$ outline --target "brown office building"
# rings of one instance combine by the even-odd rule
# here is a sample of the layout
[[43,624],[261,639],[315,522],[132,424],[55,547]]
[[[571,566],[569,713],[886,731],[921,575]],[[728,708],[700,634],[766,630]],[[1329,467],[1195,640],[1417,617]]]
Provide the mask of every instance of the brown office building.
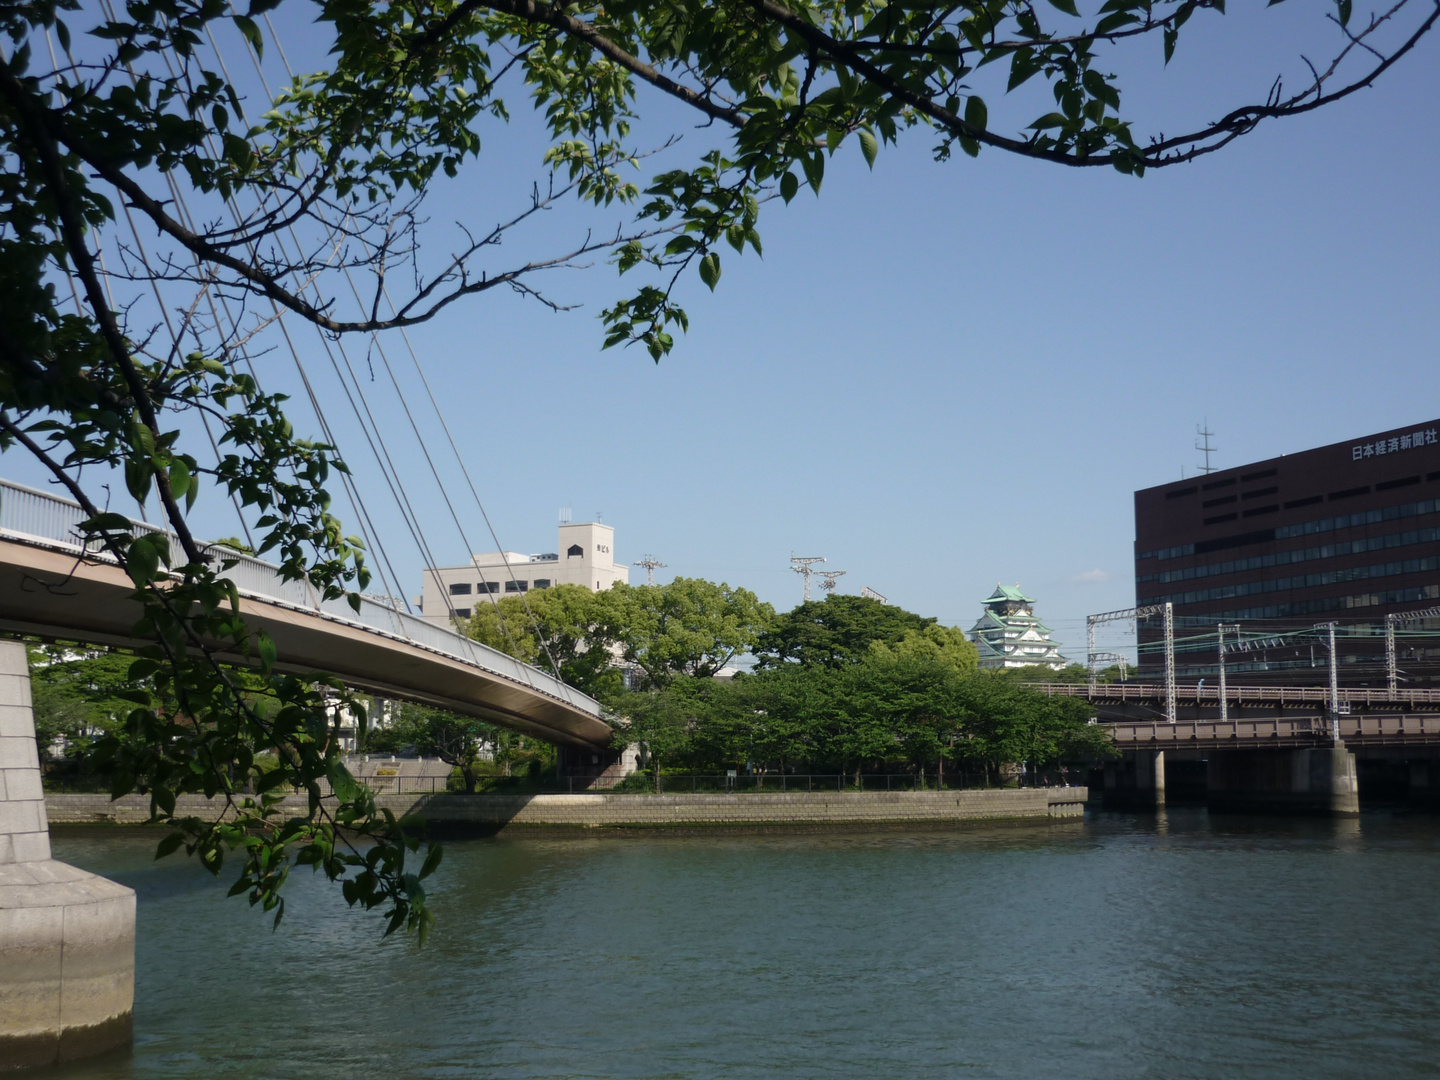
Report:
[[[1137,605],[1174,603],[1177,677],[1184,683],[1217,675],[1216,624],[1240,624],[1239,648],[1226,654],[1226,675],[1234,682],[1313,684],[1328,680],[1328,652],[1324,636],[1307,632],[1317,624],[1337,622],[1340,684],[1385,686],[1385,615],[1440,606],[1440,419],[1138,491],[1135,495]],[[1440,618],[1398,625],[1397,653],[1403,686],[1440,685]],[[1139,626],[1141,677],[1159,676],[1162,663],[1159,622],[1150,619]]]

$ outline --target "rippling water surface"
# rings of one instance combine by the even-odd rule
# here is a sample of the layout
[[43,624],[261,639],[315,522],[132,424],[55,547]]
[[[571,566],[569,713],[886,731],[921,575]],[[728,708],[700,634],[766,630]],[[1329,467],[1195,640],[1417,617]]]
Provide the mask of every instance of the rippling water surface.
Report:
[[1093,815],[1083,824],[993,827],[948,833],[574,840],[505,838],[451,843],[432,890],[439,926],[424,950],[405,940],[378,943],[379,919],[346,909],[337,889],[299,873],[281,930],[181,859],[150,862],[155,836],[59,833],[55,855],[133,886],[139,894],[135,1051],[48,1075],[70,1079],[190,1077],[395,1080],[412,1077],[554,1078],[933,1077],[1115,1078],[1436,1076],[1440,1060],[1440,819],[1375,815],[1344,822],[1209,817],[1200,810],[1152,817]]

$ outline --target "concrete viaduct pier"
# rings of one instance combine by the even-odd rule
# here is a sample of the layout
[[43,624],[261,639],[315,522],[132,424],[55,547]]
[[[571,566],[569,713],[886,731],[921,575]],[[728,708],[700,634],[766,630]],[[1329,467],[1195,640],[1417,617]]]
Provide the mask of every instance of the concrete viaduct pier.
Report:
[[52,859],[35,735],[26,649],[20,642],[0,641],[0,959],[0,1072],[67,1062],[131,1045],[134,984],[135,895],[129,888]]
[[1329,746],[1211,750],[1199,759],[1195,750],[1168,752],[1175,759],[1167,763],[1167,750],[1133,750],[1122,752],[1120,760],[1104,765],[1102,800],[1108,806],[1148,809],[1167,806],[1167,789],[1180,788],[1179,799],[1185,802],[1203,801],[1213,812],[1272,812],[1354,817],[1359,811],[1359,790],[1355,755],[1342,743]]

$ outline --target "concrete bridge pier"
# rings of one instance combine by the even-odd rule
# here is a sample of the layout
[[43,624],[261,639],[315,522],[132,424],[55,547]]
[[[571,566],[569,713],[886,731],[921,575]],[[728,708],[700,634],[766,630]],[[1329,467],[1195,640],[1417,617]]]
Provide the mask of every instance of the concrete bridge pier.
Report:
[[62,1063],[129,1046],[132,1036],[134,965],[135,895],[131,889],[50,858],[49,832],[35,736],[26,650],[22,643],[0,640],[0,1071]]
[[1166,805],[1165,788],[1165,752],[1148,750],[1123,751],[1120,760],[1105,763],[1104,768],[1103,802],[1105,806],[1147,808],[1162,808]]
[[1359,813],[1358,784],[1355,757],[1341,741],[1332,747],[1211,751],[1207,760],[1207,801],[1211,812],[1274,812],[1307,813],[1331,816],[1353,816]]

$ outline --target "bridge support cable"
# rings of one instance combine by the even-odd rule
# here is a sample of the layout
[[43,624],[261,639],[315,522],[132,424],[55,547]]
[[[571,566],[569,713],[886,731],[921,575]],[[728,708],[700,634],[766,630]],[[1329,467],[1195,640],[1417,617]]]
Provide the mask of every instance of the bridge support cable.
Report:
[[[416,421],[379,335],[372,331],[371,339],[381,359],[452,519],[468,552],[474,550],[448,494],[448,488],[440,476],[423,434]],[[477,508],[498,551],[504,550],[427,378],[417,353],[402,326],[400,334]],[[554,670],[558,673],[558,666],[524,592],[518,592],[539,644]],[[280,38],[267,13],[265,20],[287,75],[293,85],[295,76]],[[274,98],[253,43],[247,41],[244,46],[267,97]],[[514,639],[498,607],[498,599],[487,590],[485,594],[495,608],[502,632],[515,645]],[[232,81],[217,42],[207,25],[207,35],[227,80]],[[340,266],[356,301],[363,308],[364,302],[348,267]],[[380,288],[393,313],[399,313],[383,281]],[[363,402],[365,397],[347,357],[346,363]],[[357,229],[356,238],[363,249],[370,252],[369,244]],[[511,582],[518,582],[515,573],[507,561],[506,568]],[[288,229],[298,249],[300,243],[291,224]],[[327,239],[334,245],[336,230],[332,229]],[[426,556],[431,566],[439,566],[433,556]],[[481,581],[486,582],[484,573],[480,572]],[[455,610],[451,604],[450,611],[453,619]]]
[[[361,496],[348,475],[341,473],[341,483],[358,519],[357,528],[368,548],[374,550],[380,558],[376,566],[388,595],[393,595],[400,590],[393,589],[386,575],[386,567],[398,587],[398,578]],[[314,392],[284,325],[278,308],[272,300],[271,308],[289,347],[325,438],[332,445],[338,447]],[[194,231],[195,221],[182,190],[175,182],[172,174],[166,171],[164,178],[176,202],[181,221]],[[206,298],[217,333],[224,333],[224,328],[215,304],[212,286],[209,281],[201,285],[201,294]],[[230,326],[230,332],[238,339],[242,339],[239,322],[231,311],[227,298],[222,293],[220,302]],[[157,278],[146,257],[143,246],[131,220],[131,229],[136,238],[137,246],[154,288]],[[241,225],[243,217],[232,198],[225,198],[226,207],[237,227]],[[247,350],[242,347],[236,351],[259,386],[259,379]],[[113,20],[114,13],[109,0],[102,0],[102,5],[107,16]],[[255,545],[242,513],[241,523],[253,550]],[[220,452],[206,422],[206,430],[218,460]],[[157,291],[156,299],[169,326],[168,312]],[[161,56],[173,76],[174,72],[169,56],[162,52]],[[212,140],[207,136],[207,145],[212,156],[218,157]],[[128,63],[126,69],[132,83],[136,84],[136,75]],[[128,204],[122,199],[128,220],[130,215]],[[256,255],[252,246],[249,252],[252,258]],[[230,349],[222,344],[221,349],[228,353]],[[193,257],[199,270],[200,265],[197,257]],[[401,602],[408,604],[400,591]]]
[[[135,222],[130,203],[122,198],[120,204],[142,265],[146,268],[146,275],[175,353],[179,354],[183,350],[182,340],[184,328],[177,332],[171,319],[171,314],[160,292],[158,276],[151,265],[145,245]],[[231,493],[229,497],[246,540],[252,551],[257,547],[237,496]],[[222,457],[207,414],[202,408],[199,413],[204,430],[218,464]],[[66,274],[78,313],[84,315],[79,294],[72,275]],[[207,283],[200,292],[207,299],[217,330],[219,325],[210,288]],[[45,28],[45,38],[54,68],[59,69],[50,29]],[[103,254],[101,268],[106,280],[106,288],[113,308],[115,299],[110,291],[108,270],[103,266]],[[132,86],[137,82],[133,69],[127,62],[126,67]],[[173,193],[179,196],[169,172],[165,172],[166,179]],[[64,50],[71,67],[77,66],[68,46]],[[145,509],[141,503],[142,516]]]
[[[470,553],[474,550],[449,496],[447,487],[440,475],[424,436],[415,419],[383,345],[377,334],[372,332],[371,340],[380,357],[417,440],[432,475],[465,547]],[[402,327],[402,336],[434,409],[472,494],[492,537],[498,548],[503,549],[499,543],[498,538],[480,499],[448,426],[425,376],[417,354]],[[336,345],[339,349],[357,393],[373,428],[385,457],[390,463],[390,469],[398,481],[398,473],[386,447],[380,427],[375,421],[361,383],[356,374],[342,343],[337,341]],[[520,593],[521,599],[538,641],[550,662],[552,669],[558,673],[559,668],[540,630],[538,622],[530,608],[524,593]],[[416,533],[417,546],[421,547],[423,556],[431,567],[439,565],[425,540],[412,507],[409,514],[416,521],[411,533]],[[267,80],[252,42],[245,46],[267,98],[273,99]],[[285,67],[288,78],[294,83],[294,73],[290,66],[283,46],[273,25],[267,17],[266,21],[278,52]],[[227,80],[233,83],[222,53],[207,25],[207,37]],[[498,609],[498,602],[487,589],[486,595],[496,607],[502,631],[513,647],[517,644]],[[357,302],[363,307],[364,303],[348,267],[340,264],[341,269]],[[326,239],[337,253],[339,245],[336,239],[336,229],[329,229]],[[286,227],[298,251],[301,246],[293,224]],[[449,601],[448,596],[442,596],[448,606],[452,618],[457,618],[456,610]],[[363,248],[368,252],[370,247],[363,237],[356,237]],[[388,289],[384,289],[385,297],[393,311],[395,306],[388,293]],[[506,567],[512,581],[518,580],[507,562]],[[324,342],[327,353],[331,355],[332,366],[335,359],[330,351],[328,342]],[[336,374],[344,386],[345,380],[336,365]],[[277,236],[277,243],[283,252],[283,242]],[[312,285],[318,297],[318,288]],[[347,385],[346,392],[348,398],[350,393]],[[481,572],[481,581],[486,580]],[[360,416],[356,410],[357,420]],[[351,403],[354,409],[353,397]]]
[[1097,663],[1101,655],[1095,652],[1095,627],[1101,623],[1121,621],[1139,624],[1139,620],[1157,615],[1163,616],[1166,717],[1167,723],[1174,725],[1177,717],[1174,647],[1174,618],[1172,601],[1161,604],[1143,606],[1087,616],[1087,662],[1089,670],[1089,691],[1092,696],[1096,693],[1098,678]]
[[[422,558],[433,559],[419,527],[418,517],[409,501],[396,468],[372,415],[368,426],[355,403],[323,332],[317,328],[321,343],[335,371],[368,444]],[[388,594],[396,598],[406,610],[410,610],[410,604],[383,542],[354,479],[342,473],[341,480],[358,518],[362,535],[368,544],[372,541],[382,564],[389,568],[389,576],[394,582],[386,581],[383,568],[377,565]],[[272,313],[286,344],[326,441],[338,449],[339,443],[284,320],[284,314],[275,302],[271,300]],[[232,198],[226,200],[227,209],[238,228],[245,218]],[[207,34],[227,80],[231,81],[222,53],[207,26]],[[354,371],[342,344],[337,342],[347,367]],[[378,449],[370,434],[370,427],[375,427],[376,437],[381,440]],[[253,261],[256,255],[253,245],[246,245]],[[207,138],[212,156],[217,155],[213,143]],[[307,289],[302,281],[298,288],[302,295]],[[264,200],[259,200],[259,210],[264,211]],[[283,242],[277,237],[277,244],[283,252]],[[368,401],[364,410],[369,415]],[[317,301],[321,299],[316,288]]]

